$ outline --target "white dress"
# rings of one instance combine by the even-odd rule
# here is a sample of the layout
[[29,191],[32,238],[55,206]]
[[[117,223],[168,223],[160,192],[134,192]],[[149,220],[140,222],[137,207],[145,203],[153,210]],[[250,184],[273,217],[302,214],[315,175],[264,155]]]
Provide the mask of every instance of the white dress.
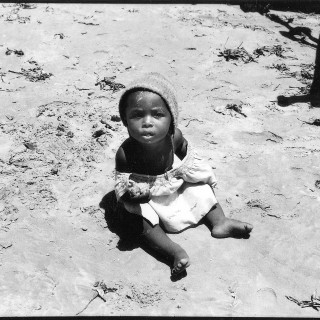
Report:
[[217,202],[214,194],[213,189],[217,182],[211,166],[199,156],[189,145],[186,157],[182,161],[175,155],[172,169],[161,175],[154,176],[132,173],[125,173],[116,171],[115,180],[115,190],[118,201],[127,190],[129,179],[139,183],[148,183],[151,196],[149,203],[135,204],[124,201],[124,207],[128,212],[140,215],[146,219],[153,225],[159,224],[159,218],[167,232],[178,232],[190,226],[197,224],[209,211]]

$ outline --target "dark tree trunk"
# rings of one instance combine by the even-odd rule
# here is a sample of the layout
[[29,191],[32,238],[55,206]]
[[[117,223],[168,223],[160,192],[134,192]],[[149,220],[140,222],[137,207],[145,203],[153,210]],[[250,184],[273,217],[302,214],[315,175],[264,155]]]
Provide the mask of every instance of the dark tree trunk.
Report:
[[316,52],[315,66],[314,73],[313,81],[310,89],[311,101],[311,105],[315,106],[319,106],[320,104],[320,34],[319,36]]

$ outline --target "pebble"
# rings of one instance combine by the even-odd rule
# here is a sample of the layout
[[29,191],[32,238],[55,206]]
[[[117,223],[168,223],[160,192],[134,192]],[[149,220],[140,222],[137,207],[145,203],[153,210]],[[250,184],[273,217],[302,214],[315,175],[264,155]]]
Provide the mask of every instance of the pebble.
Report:
[[112,115],[111,117],[111,121],[118,122],[122,121],[121,120],[120,116],[116,115]]
[[100,121],[102,124],[107,124],[108,122],[108,121],[107,117],[102,117]]
[[37,146],[36,143],[32,142],[25,142],[24,144],[24,148],[25,146],[26,148],[31,150],[35,150]]
[[95,138],[97,138],[106,133],[107,132],[103,129],[98,129],[100,130],[96,130],[93,134],[92,136]]
[[107,129],[110,129],[114,131],[114,128],[108,123],[106,123],[105,126]]
[[67,132],[67,137],[72,138],[74,137],[74,133],[70,131]]

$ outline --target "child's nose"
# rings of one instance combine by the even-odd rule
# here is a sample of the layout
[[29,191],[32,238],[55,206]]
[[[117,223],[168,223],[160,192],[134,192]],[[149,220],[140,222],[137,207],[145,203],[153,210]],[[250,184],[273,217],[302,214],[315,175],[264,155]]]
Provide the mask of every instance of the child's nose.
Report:
[[153,125],[152,121],[152,117],[148,115],[144,117],[143,125],[146,126],[151,126]]

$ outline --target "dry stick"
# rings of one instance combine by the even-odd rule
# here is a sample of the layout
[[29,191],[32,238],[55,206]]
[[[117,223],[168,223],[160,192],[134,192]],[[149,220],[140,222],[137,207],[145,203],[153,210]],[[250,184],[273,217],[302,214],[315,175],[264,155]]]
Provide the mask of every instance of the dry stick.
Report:
[[91,90],[93,89],[87,88],[78,88],[78,87],[74,85],[75,89],[79,90],[80,91],[87,90]]
[[297,119],[302,122],[310,125],[314,125],[318,126],[319,120],[317,119],[312,122],[305,121],[298,118]]
[[16,74],[20,74],[23,75],[23,73],[22,72],[18,72],[10,70],[8,70],[8,72]]
[[89,301],[85,307],[79,312],[75,315],[78,315],[87,309],[87,308],[92,301],[98,297],[99,297],[105,302],[106,302],[106,298],[105,300],[99,293],[98,290],[94,289],[91,289],[97,292],[95,293],[97,294],[94,294],[93,298],[90,300]]
[[279,84],[272,90],[274,91],[281,85]]
[[225,47],[228,41],[229,37],[228,37],[224,45],[224,50],[225,48]]
[[320,304],[316,302],[310,301],[300,301],[290,296],[286,296],[287,299],[295,303],[301,307],[301,308],[310,307],[311,307],[317,310],[318,312],[317,308],[320,307]]
[[187,123],[185,127],[188,127],[191,121],[197,121],[201,123],[203,123],[203,121],[196,119],[190,119],[188,123]]

